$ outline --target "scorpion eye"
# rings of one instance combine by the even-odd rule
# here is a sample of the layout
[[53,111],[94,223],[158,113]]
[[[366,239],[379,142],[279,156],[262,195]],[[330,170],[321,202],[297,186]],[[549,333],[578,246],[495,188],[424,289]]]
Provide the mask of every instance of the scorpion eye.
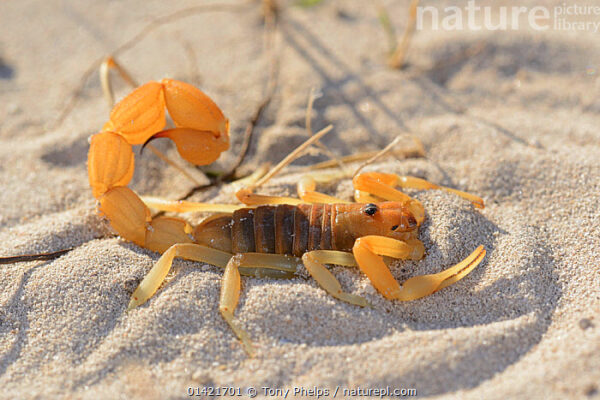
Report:
[[367,215],[372,216],[376,213],[378,209],[377,205],[373,204],[374,203],[370,203],[366,205],[363,210]]

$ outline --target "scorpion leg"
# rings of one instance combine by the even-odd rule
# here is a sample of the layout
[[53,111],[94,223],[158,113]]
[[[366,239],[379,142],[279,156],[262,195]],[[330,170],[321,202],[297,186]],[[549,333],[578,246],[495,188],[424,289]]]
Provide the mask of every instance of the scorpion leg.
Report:
[[358,266],[353,256],[348,253],[331,250],[314,250],[304,254],[302,258],[304,265],[311,275],[319,284],[322,288],[334,297],[351,304],[357,305],[363,307],[368,306],[368,302],[363,297],[348,293],[343,291],[339,282],[331,272],[326,268],[324,264],[333,264],[349,266]]
[[378,203],[384,201],[384,200],[365,191],[358,190],[354,190],[354,198],[357,203]]
[[[300,179],[297,185],[297,193],[301,200],[307,203],[326,203],[330,204],[341,203],[349,203],[349,202],[338,198],[321,193],[316,191],[316,181],[315,177],[307,175]],[[335,179],[335,175],[325,180],[320,181],[327,181]]]
[[254,356],[254,349],[247,333],[233,321],[234,317],[234,313],[238,303],[241,287],[241,280],[240,273],[243,268],[272,268],[293,274],[301,264],[301,260],[296,257],[276,254],[254,253],[240,253],[232,257],[227,264],[223,278],[219,307],[220,313],[242,343],[245,350],[250,356]]
[[[372,172],[368,172],[357,175],[353,179],[353,185],[355,190],[368,193],[382,198],[389,201],[396,201],[405,203],[415,218],[418,225],[421,225],[425,218],[425,212],[424,208],[420,202],[401,192],[394,188],[397,180],[397,176],[392,174],[388,174]],[[363,194],[361,201],[365,198]]]
[[[224,204],[215,204],[194,202],[182,200],[170,200],[152,196],[142,196],[141,198],[144,203],[150,208],[161,211],[167,211],[180,213],[193,212],[217,212],[230,214],[237,210],[245,207],[244,205]],[[258,179],[265,174],[266,165],[262,165],[259,169],[249,176],[232,183],[242,186],[242,184],[253,183]],[[266,204],[261,201],[259,201],[254,204]],[[297,202],[297,199],[291,199]]]
[[257,194],[253,193],[251,189],[245,188],[237,191],[236,196],[240,202],[246,205],[250,205],[251,206],[256,205],[279,204],[298,205],[303,203],[303,201],[292,197],[274,196],[265,195]]
[[315,191],[317,181],[322,182],[327,182],[336,179],[341,174],[331,174],[333,175],[322,177],[316,177],[308,175],[301,178],[297,185],[297,192],[300,199],[282,196],[273,196],[257,194],[253,193],[251,189],[246,188],[239,190],[236,194],[237,198],[243,203],[247,205],[280,204],[285,204],[296,205],[304,203],[325,203],[329,204],[342,203],[349,203],[349,201],[344,200]]
[[194,261],[198,261],[225,268],[229,260],[233,255],[230,253],[218,250],[208,247],[191,243],[177,243],[168,248],[144,278],[132,295],[129,304],[128,309],[132,309],[144,303],[153,295],[163,282],[171,267],[174,258],[179,257]]
[[260,253],[241,253],[237,255],[240,260],[240,270],[242,273],[245,271],[253,271],[253,273],[243,274],[259,277],[277,277],[279,276],[272,276],[268,273],[271,271],[278,271],[285,272],[287,276],[280,275],[279,277],[284,277],[291,278],[302,264],[302,260],[297,257],[280,254]]
[[477,266],[483,259],[486,253],[484,247],[480,246],[461,262],[439,273],[414,277],[404,282],[402,286],[395,280],[389,269],[385,264],[380,256],[384,255],[399,258],[408,258],[417,259],[422,257],[423,251],[422,243],[419,247],[415,241],[413,246],[407,243],[388,238],[376,236],[366,236],[356,240],[353,249],[353,253],[361,269],[371,281],[375,288],[386,298],[408,301],[427,296],[463,278]]
[[480,197],[466,192],[442,186],[437,185],[423,179],[409,176],[401,176],[392,174],[373,172],[366,172],[356,176],[353,181],[355,189],[379,196],[389,200],[404,201],[408,196],[394,189],[395,186],[406,188],[425,190],[439,189],[455,194],[469,201],[477,208],[484,208],[484,202]]
[[[134,308],[144,303],[153,295],[163,282],[171,267],[174,258],[178,257],[193,261],[197,261],[225,268],[233,255],[228,252],[193,243],[176,243],[168,248],[144,278],[132,295],[128,309]],[[240,272],[246,275],[264,277],[291,278],[302,261],[295,257],[273,254],[245,253],[241,259],[243,264],[240,268]],[[179,220],[174,219],[171,223],[175,223]],[[165,224],[170,222],[162,222]]]
[[241,289],[241,278],[238,268],[241,262],[240,255],[236,255],[230,259],[226,266],[223,278],[219,307],[219,311],[224,319],[242,343],[245,351],[251,356],[255,355],[255,350],[247,333],[238,325],[234,321],[234,313],[238,303]]
[[471,202],[475,207],[480,208],[484,208],[484,204],[483,199],[477,196],[463,191],[434,184],[426,180],[419,178],[408,176],[397,176],[398,180],[397,185],[403,188],[419,189],[424,190],[438,189],[453,193]]
[[237,210],[244,207],[243,205],[223,204],[216,204],[193,202],[182,200],[170,200],[149,196],[142,196],[141,199],[148,207],[157,210],[181,213],[190,212],[209,212],[232,213]]

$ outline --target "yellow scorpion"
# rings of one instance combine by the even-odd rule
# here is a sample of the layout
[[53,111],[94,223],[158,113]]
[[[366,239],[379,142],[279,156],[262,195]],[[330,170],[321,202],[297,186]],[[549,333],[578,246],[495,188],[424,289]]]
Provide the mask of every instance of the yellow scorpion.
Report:
[[[171,201],[150,198],[143,200],[127,186],[134,173],[133,145],[142,145],[155,138],[169,138],[174,142],[180,155],[186,160],[197,165],[211,164],[229,147],[229,122],[220,109],[206,94],[191,85],[171,79],[165,79],[160,82],[149,82],[136,89],[115,106],[101,132],[92,137],[88,157],[89,180],[93,194],[99,201],[99,211],[107,217],[115,231],[123,238],[145,248],[162,253],[161,257],[132,294],[129,309],[144,303],[156,292],[168,273],[175,257],[207,263],[224,268],[219,311],[250,354],[254,354],[254,348],[246,332],[234,322],[234,312],[238,302],[241,288],[241,275],[291,278],[302,264],[323,289],[340,300],[359,306],[369,305],[364,298],[344,291],[336,278],[324,265],[329,264],[358,267],[385,298],[392,300],[411,301],[429,295],[462,279],[482,261],[486,252],[481,245],[461,262],[439,273],[414,277],[399,285],[381,256],[419,261],[424,255],[424,245],[418,238],[418,228],[426,217],[421,202],[399,191],[396,187],[419,189],[444,189],[465,198],[479,208],[483,208],[483,200],[471,194],[439,186],[418,178],[385,173],[367,172],[353,178],[356,203],[335,198],[315,191],[315,180],[310,178],[302,179],[298,185],[299,199],[255,194],[248,188],[239,190],[236,195],[245,206]],[[193,229],[185,220],[171,217],[152,217],[149,207],[159,210],[178,212],[201,211],[219,212]],[[176,127],[166,130],[165,108],[169,113]]]

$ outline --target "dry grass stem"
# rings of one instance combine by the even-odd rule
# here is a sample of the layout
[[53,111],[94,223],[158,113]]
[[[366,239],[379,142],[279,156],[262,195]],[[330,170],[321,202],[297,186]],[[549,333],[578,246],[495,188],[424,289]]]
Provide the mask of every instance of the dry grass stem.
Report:
[[394,146],[395,146],[403,139],[410,138],[421,151],[422,156],[426,155],[425,154],[423,146],[420,140],[415,137],[416,136],[403,134],[398,136],[383,149],[379,151],[374,154],[362,164],[357,168],[352,176],[355,176],[365,167],[381,158],[387,154],[390,153]]
[[[396,157],[403,158],[417,158],[425,156],[425,151],[421,141],[414,137],[412,137],[415,146],[411,148],[393,149],[386,153]],[[340,160],[346,163],[349,163],[367,160],[382,152],[379,150],[373,151],[363,152],[342,157]],[[308,166],[306,170],[315,170],[331,168],[336,166],[335,161],[330,160],[318,163]]]
[[290,153],[267,174],[262,178],[255,184],[250,186],[249,189],[255,189],[263,185],[275,175],[282,169],[289,164],[302,155],[307,148],[317,141],[322,137],[333,129],[333,125],[328,125],[307,140]]
[[409,16],[406,27],[402,39],[390,57],[388,63],[392,68],[401,69],[405,64],[406,57],[416,26],[416,16],[419,0],[412,0],[409,9]]

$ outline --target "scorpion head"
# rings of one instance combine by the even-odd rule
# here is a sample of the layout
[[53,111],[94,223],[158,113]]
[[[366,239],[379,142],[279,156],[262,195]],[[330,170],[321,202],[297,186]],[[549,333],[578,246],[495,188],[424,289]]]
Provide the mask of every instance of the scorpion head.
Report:
[[334,229],[334,235],[337,249],[351,249],[354,241],[360,237],[371,235],[383,236],[401,240],[405,240],[413,235],[419,224],[417,219],[406,204],[401,202],[384,202],[380,203],[358,204],[357,203],[345,205],[337,208],[336,221],[336,225]]
[[398,232],[406,232],[414,230],[417,226],[417,220],[411,212],[403,203],[397,202],[385,202],[377,204],[370,203],[362,206],[359,220],[367,226],[371,225],[373,228],[377,229],[378,233],[383,236],[394,236],[393,233]]

